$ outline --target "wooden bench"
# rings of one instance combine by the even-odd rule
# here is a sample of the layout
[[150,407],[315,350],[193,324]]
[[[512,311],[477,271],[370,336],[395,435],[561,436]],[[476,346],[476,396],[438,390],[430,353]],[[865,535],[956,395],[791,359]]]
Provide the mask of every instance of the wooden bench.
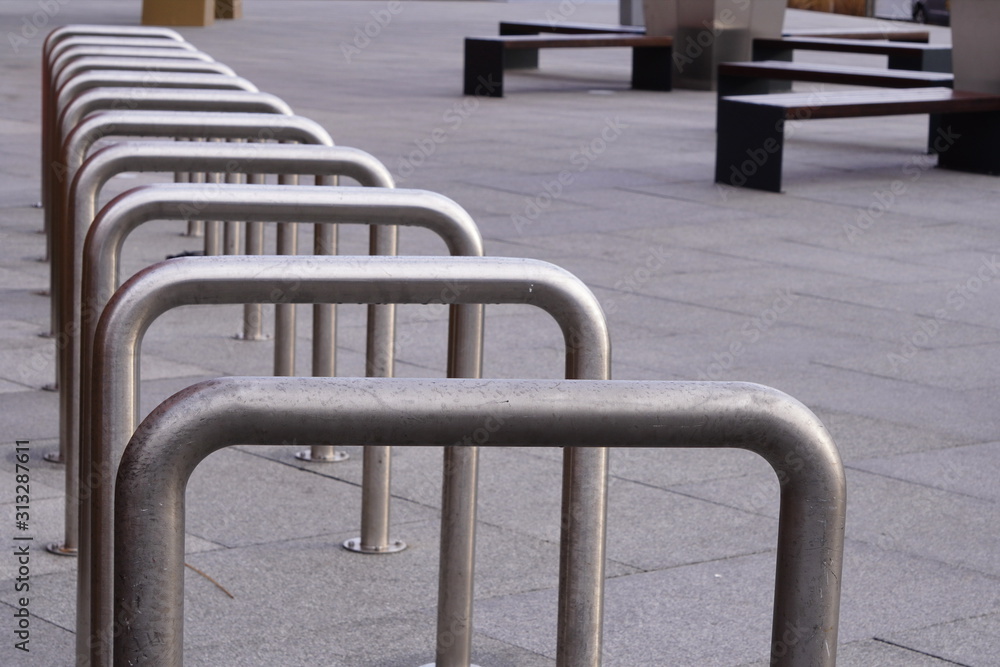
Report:
[[[628,25],[583,23],[558,23],[547,21],[501,21],[499,25],[499,35],[577,34],[590,34],[597,33],[645,35],[645,27]],[[812,29],[803,29],[785,32],[786,37],[812,37],[869,40],[882,40],[925,43],[929,42],[929,30],[865,28],[848,30]],[[538,67],[538,49],[530,49],[524,48],[508,54],[506,69],[524,68],[529,69]]]
[[795,81],[890,88],[953,87],[954,76],[949,73],[914,71],[787,61],[756,61],[747,62],[721,63],[718,68],[717,87],[718,98],[742,95],[769,94],[786,91],[787,87],[774,85],[776,81],[786,82]]
[[[525,21],[504,21],[499,24],[499,35],[527,35],[545,33],[568,34],[606,33],[645,34],[645,28],[641,26],[610,24],[537,22]],[[916,42],[928,43],[930,36],[929,31],[923,30],[888,28],[862,28],[858,29],[800,29],[784,31],[784,35],[790,37],[809,37]]]
[[784,31],[783,37],[811,37],[844,39],[881,40],[922,43],[928,43],[930,39],[930,34],[928,30],[917,30],[901,28],[862,28],[858,29],[797,29]]
[[786,37],[779,39],[755,39],[753,45],[753,60],[777,60],[792,61],[793,50],[808,50],[843,53],[871,54],[888,56],[888,67],[892,69],[944,72],[952,72],[951,46],[858,39],[840,39],[809,37]]
[[509,35],[503,36],[469,37],[465,38],[464,95],[503,97],[503,70],[511,68],[511,62],[518,63],[517,52],[525,50],[536,50],[544,48],[632,47],[632,85],[633,89],[664,91],[671,91],[671,74],[672,38],[624,34],[586,34]]
[[963,171],[994,174],[1000,173],[1000,95],[957,91],[946,88],[913,88],[915,89],[839,91],[822,93],[797,93],[725,97],[720,102],[716,157],[715,183],[780,193],[785,130],[788,122],[813,119],[915,114],[932,114],[928,142],[929,152],[938,154],[938,166]]

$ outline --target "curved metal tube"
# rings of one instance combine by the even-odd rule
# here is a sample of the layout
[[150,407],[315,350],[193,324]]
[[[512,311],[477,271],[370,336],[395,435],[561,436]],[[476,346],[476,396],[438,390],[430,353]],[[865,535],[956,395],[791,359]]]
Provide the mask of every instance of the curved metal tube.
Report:
[[[331,145],[329,134],[315,122],[301,117],[274,114],[129,111],[125,112],[103,112],[91,115],[80,123],[67,138],[63,155],[67,178],[71,182],[90,147],[100,138],[107,135],[142,136],[249,138],[265,139],[279,136],[284,140]],[[58,385],[67,389],[60,392],[60,445],[67,467],[67,497],[74,497],[68,490],[76,484],[79,441],[77,408],[79,400],[71,394],[78,371],[79,355],[78,332],[73,330],[69,323],[80,321],[78,314],[70,311],[76,301],[71,295],[80,282],[80,247],[84,231],[72,230],[64,198],[57,196],[63,188],[54,188],[52,194],[57,211],[51,231],[53,250],[53,287],[52,294],[55,324],[53,328],[59,344],[57,355]],[[75,548],[75,544],[66,544],[66,548]]]
[[57,74],[55,68],[61,56],[70,49],[77,47],[89,47],[114,46],[124,48],[153,48],[195,51],[196,47],[183,40],[174,40],[155,37],[111,37],[99,35],[79,35],[67,38],[52,46],[46,57],[53,67],[52,74]]
[[153,59],[166,59],[180,61],[216,62],[210,55],[195,49],[189,45],[178,47],[175,42],[164,41],[159,46],[130,46],[111,43],[90,45],[76,45],[62,51],[50,64],[50,92],[57,90],[51,85],[69,65],[83,58],[94,57],[104,57],[127,58],[142,61]]
[[103,55],[101,56],[84,56],[67,63],[60,72],[53,85],[54,90],[58,90],[71,78],[85,71],[116,70],[134,70],[152,73],[163,72],[213,73],[236,77],[236,72],[230,67],[219,62],[177,58],[117,57]]
[[[43,122],[50,116],[49,103],[52,92],[52,67],[54,63],[51,54],[52,49],[61,42],[69,38],[78,36],[105,37],[112,44],[123,38],[143,37],[165,41],[185,42],[184,38],[174,30],[166,28],[146,26],[123,26],[71,24],[54,29],[46,36],[42,46],[41,71],[41,110]],[[44,161],[50,150],[46,142],[47,140],[43,130],[42,163],[43,180],[46,167]],[[49,193],[43,189],[40,204],[46,205]]]
[[[171,59],[180,62],[215,62],[210,56],[201,52],[171,48],[147,48],[104,46],[75,46],[64,53],[64,58],[59,64],[60,71],[65,65],[80,59],[99,56],[125,58],[135,61]],[[45,208],[49,206],[48,158],[59,148],[52,146],[51,132],[55,122],[54,100],[56,99],[56,90],[53,85],[55,63],[43,58],[41,102],[42,134],[41,155],[42,203]]]
[[54,29],[48,33],[43,43],[42,52],[43,63],[48,61],[51,50],[56,44],[69,38],[78,36],[105,37],[113,39],[141,37],[145,38],[164,39],[183,42],[185,40],[181,34],[174,30],[168,28],[152,26],[128,26],[92,24],[68,24]]
[[[51,101],[47,101],[43,111],[43,150],[48,149],[42,156],[46,161],[43,177],[49,180],[44,186],[51,199],[56,195],[54,186],[59,175],[56,170],[59,153],[66,135],[59,134],[58,119],[67,105],[78,95],[88,90],[101,87],[122,88],[199,88],[206,89],[258,91],[256,87],[246,79],[220,74],[175,72],[151,73],[142,71],[116,70],[100,70],[81,73],[64,83],[61,88],[53,91]],[[46,200],[46,213],[51,204]]]
[[[231,89],[205,88],[162,88],[134,87],[114,88],[102,87],[90,89],[74,97],[62,111],[57,121],[58,137],[65,137],[87,115],[99,110],[142,110],[220,112],[269,113],[293,115],[291,107],[275,95],[256,91],[249,91],[235,86]],[[222,75],[212,74],[213,78]]]
[[[386,225],[408,225],[425,227],[439,235],[453,253],[480,257],[483,253],[482,239],[474,222],[460,206],[442,195],[424,191],[353,188],[305,188],[290,186],[219,186],[213,197],[205,197],[208,186],[166,184],[136,188],[114,199],[91,225],[83,253],[83,297],[81,387],[88,388],[92,368],[94,331],[99,316],[117,287],[120,251],[128,234],[144,222],[187,217],[192,205],[204,206],[205,213],[216,219],[242,219],[268,221],[296,220],[317,223],[335,222]],[[79,601],[90,600],[91,507],[89,495],[77,492],[90,486],[88,474],[92,459],[90,438],[80,437],[79,479],[67,491],[67,499],[79,497],[80,538]],[[391,186],[391,175],[373,158],[353,149],[317,147],[307,153],[340,153],[340,160],[352,162],[354,156],[362,167],[351,170],[353,178],[376,185]],[[449,372],[458,377],[479,375],[480,349],[456,339],[449,361]],[[481,328],[482,308],[477,305],[454,306],[451,315],[457,329],[476,332]],[[275,156],[273,162],[261,157],[261,166],[297,170],[306,164],[288,161],[295,146],[261,145]],[[385,523],[362,520],[362,535],[364,544],[389,544]],[[373,488],[370,483],[362,486],[368,506],[388,507],[388,485]],[[86,638],[89,609],[78,608],[78,638]],[[92,410],[84,401],[80,408],[83,433],[89,435]],[[382,334],[389,347],[368,352],[391,357],[394,332]],[[308,165],[313,172],[332,171],[332,163]],[[114,146],[103,150],[124,155],[120,160],[127,161],[127,151]],[[388,469],[388,459],[382,467],[366,466],[373,475]],[[174,153],[178,147],[162,141],[159,145],[167,153]],[[108,169],[87,169],[99,181],[99,174],[110,175]],[[79,193],[83,191],[84,170],[76,182]],[[83,401],[93,396],[88,390],[78,392]],[[115,165],[115,159],[96,163]],[[88,178],[88,193],[95,183]],[[369,320],[370,329],[379,323]]]
[[[502,424],[484,446],[643,447],[743,448],[761,455],[774,468],[781,486],[772,634],[771,664],[784,667],[833,666],[836,660],[846,504],[846,483],[837,447],[819,420],[801,403],[774,389],[745,383],[675,382],[571,382],[511,380],[393,380],[302,378],[220,378],[189,387],[164,402],[143,422],[126,449],[117,478],[115,517],[115,617],[123,627],[114,640],[117,665],[137,664],[140,657],[154,665],[179,665],[183,647],[185,486],[193,470],[211,452],[237,444],[274,445],[276,436],[308,439],[333,432],[341,442],[392,442],[404,445],[449,445],[481,427],[486,416]],[[600,661],[579,661],[563,636],[559,636],[557,662],[560,667],[595,667]],[[598,611],[591,597],[560,601],[560,615],[578,607]],[[789,627],[803,635],[797,643],[781,641]]]
[[242,90],[250,92],[259,92],[256,86],[245,78],[223,74],[194,72],[150,72],[142,70],[118,70],[108,69],[82,72],[66,81],[55,93],[55,107],[56,119],[60,116],[68,105],[81,93],[96,88],[177,88],[233,90]]
[[[89,598],[91,602],[91,664],[104,665],[111,631],[110,588],[112,477],[120,451],[136,427],[138,366],[142,337],[152,321],[171,308],[189,304],[262,302],[329,303],[418,303],[445,302],[453,304],[522,303],[542,308],[554,317],[562,330],[567,349],[567,363],[581,366],[578,370],[607,375],[610,364],[610,344],[604,317],[596,298],[579,280],[561,268],[537,260],[471,257],[234,257],[178,258],[144,269],[118,290],[102,314],[95,336],[94,355],[91,455],[87,472],[90,483],[91,587]],[[482,343],[470,341],[473,331],[456,331],[448,346],[461,339],[468,352],[468,367],[459,370],[479,375]],[[583,562],[581,568],[603,570],[603,557],[599,563]],[[603,512],[594,518],[600,520],[603,535]]]
[[[44,228],[48,232],[47,247],[50,257],[58,258],[58,240],[53,237],[56,217],[65,214],[65,196],[74,173],[63,171],[69,168],[68,161],[59,159],[64,140],[68,135],[60,131],[58,119],[76,96],[97,87],[127,88],[134,91],[133,86],[160,88],[193,88],[245,90],[251,92],[258,92],[253,84],[242,78],[216,74],[180,73],[163,73],[150,80],[148,73],[128,71],[103,70],[82,73],[67,82],[55,95],[47,116],[43,116],[43,181],[42,190],[45,203],[44,216]],[[50,262],[50,289],[57,291],[62,270],[57,262]],[[58,335],[62,330],[55,301],[53,301],[53,334]],[[135,100],[122,99],[122,103],[127,104]]]

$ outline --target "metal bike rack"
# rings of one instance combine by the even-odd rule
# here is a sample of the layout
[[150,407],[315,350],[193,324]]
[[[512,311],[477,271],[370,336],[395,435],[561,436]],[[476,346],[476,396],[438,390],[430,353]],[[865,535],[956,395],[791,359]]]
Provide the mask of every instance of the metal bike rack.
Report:
[[[278,221],[294,216],[303,221],[353,222],[431,225],[455,255],[482,255],[482,244],[471,218],[450,200],[430,193],[401,190],[377,193],[350,187],[329,191],[265,186],[220,189],[206,205],[213,216]],[[84,252],[82,312],[89,316],[83,325],[83,387],[88,387],[87,372],[91,369],[93,329],[115,287],[119,254],[126,235],[143,222],[181,217],[189,203],[200,200],[197,187],[167,185],[136,188],[105,208],[91,228]],[[454,583],[441,589],[453,592],[441,605],[441,628],[453,628],[455,618],[471,618],[473,542],[462,542],[460,536],[473,534],[474,525],[474,499],[477,459],[474,448],[450,448],[445,455],[445,513],[441,531],[452,548],[442,560],[442,581],[466,581],[462,586]],[[390,447],[365,449],[361,535],[344,546],[366,553],[387,553],[405,545],[388,537]],[[602,452],[568,453],[565,473],[574,498],[593,497],[603,498],[606,456]],[[605,353],[593,354],[589,344],[583,347],[588,355],[568,362],[566,371],[569,378],[606,379],[608,370]],[[465,634],[447,647],[440,647],[440,664],[468,664],[471,634]],[[392,334],[381,337],[386,342],[368,348],[369,360],[392,353]],[[86,437],[82,437],[81,470],[86,470],[91,458]],[[83,185],[83,169],[75,184],[78,194],[93,191],[93,185]],[[569,506],[565,512],[567,525],[581,513]],[[311,174],[318,170],[300,163],[298,169]],[[93,411],[83,405],[79,413],[85,418]],[[126,155],[125,147],[104,149]],[[166,145],[164,151],[179,154],[177,147]],[[81,530],[81,544],[87,539],[89,531]],[[370,324],[369,341],[377,330]],[[86,424],[80,428],[84,435],[89,431]],[[604,340],[600,349],[611,347]],[[81,507],[81,517],[90,511]],[[331,342],[320,349],[333,348]]]
[[[119,87],[124,95],[125,90],[147,90],[134,87],[148,83],[151,87],[180,88],[230,89],[257,92],[256,87],[248,81],[239,77],[211,74],[165,73],[152,82],[145,81],[145,75],[137,72],[105,70],[98,72],[84,72],[66,83],[56,94],[50,117],[43,117],[43,168],[44,228],[47,234],[47,257],[58,256],[53,237],[53,219],[63,213],[65,192],[71,183],[72,173],[66,172],[63,187],[59,187],[60,169],[68,169],[67,160],[60,161],[60,153],[65,137],[60,131],[58,120],[77,95],[99,87]],[[61,267],[53,261],[50,267],[50,289],[54,295],[60,282]],[[57,305],[54,298],[52,305],[53,313],[51,331],[54,336],[60,331]]]
[[[123,99],[128,99],[127,106],[132,110],[227,112],[293,114],[291,108],[279,98],[268,93],[231,90],[171,88],[156,89],[140,88],[95,88],[82,93],[75,97],[62,112],[57,123],[57,137],[65,137],[88,114],[101,110],[121,108]],[[218,223],[209,224],[204,234],[204,251],[206,255],[220,254],[222,244]],[[233,230],[227,229],[227,233],[231,234]]]
[[115,36],[88,34],[68,36],[50,47],[45,56],[49,64],[54,64],[62,54],[69,49],[80,46],[114,46],[144,48],[173,48],[195,50],[195,47],[184,39],[166,39],[156,36]]
[[[215,62],[210,56],[201,52],[175,48],[129,47],[112,46],[110,41],[109,45],[72,47],[59,64],[60,69],[79,59],[95,57],[112,57],[143,61],[171,59],[180,62]],[[46,55],[42,62],[42,86],[41,97],[42,131],[42,158],[41,171],[43,179],[43,188],[48,186],[44,179],[48,166],[45,161],[53,149],[48,145],[50,128],[54,121],[53,105],[55,97],[55,89],[53,83],[53,67],[56,63]],[[41,203],[47,202],[47,191],[43,190]],[[169,44],[170,40],[162,40],[165,46]]]
[[[239,113],[126,111],[122,112],[101,112],[87,117],[67,137],[63,154],[68,180],[72,181],[90,147],[102,136],[222,137],[265,140],[280,136],[283,140],[326,145],[332,145],[332,140],[323,128],[311,120],[297,116]],[[74,305],[73,290],[80,285],[80,250],[85,230],[72,229],[64,198],[60,197],[55,203],[61,214],[55,216],[52,232],[54,266],[62,267],[56,272],[57,282],[53,283],[52,298],[56,303],[57,320],[55,330],[59,342],[57,360],[58,386],[70,388],[60,392],[60,453],[67,466],[67,487],[74,483],[79,445],[77,398],[72,394],[79,361],[79,341],[70,323],[81,321]],[[276,333],[275,347],[294,345],[294,330]],[[57,553],[72,554],[76,545],[70,543],[55,547]],[[53,194],[62,189],[54,188]]]
[[[320,178],[337,175],[349,176],[365,187],[393,188],[393,180],[388,170],[370,154],[353,148],[310,145],[254,144],[179,144],[168,142],[126,142],[105,147],[93,154],[79,169],[70,192],[71,225],[76,239],[75,245],[83,249],[83,239],[95,215],[99,190],[115,174],[130,171],[214,170],[235,172],[315,174]],[[89,273],[78,255],[74,257],[75,263],[84,267],[81,278],[70,291],[74,319],[68,329],[79,332],[82,343],[79,381],[73,377],[68,400],[79,406],[81,449],[85,448],[87,394],[79,389],[88,386],[89,354],[88,337],[104,304],[116,287],[118,259],[125,235],[136,225],[151,219],[183,218],[193,204],[215,212],[225,197],[230,212],[248,195],[254,200],[259,198],[260,190],[249,191],[196,186],[159,194],[145,190],[142,196],[128,195],[123,203],[126,208],[138,199],[172,209],[167,213],[156,213],[144,208],[145,214],[157,217],[131,220],[132,226],[108,246],[99,245],[108,255],[97,262],[100,289],[97,295],[78,301],[81,282],[86,284]],[[332,310],[324,306],[314,306],[313,375],[334,375],[335,318]],[[67,503],[66,542],[77,544],[76,500],[78,483],[76,466],[68,466],[66,490]],[[463,253],[482,255],[481,241],[472,220],[458,214],[459,208],[452,204],[451,217],[465,225],[459,229],[470,240],[453,242]],[[293,208],[300,199],[300,191],[282,188],[280,199],[284,208]],[[319,217],[328,223],[336,214],[336,207],[344,208],[352,198],[332,197],[330,210]],[[339,460],[346,458],[325,445],[316,445],[317,454]],[[421,210],[415,204],[423,200],[411,195],[408,199],[414,214]],[[335,247],[327,242],[324,250],[335,255]],[[394,198],[398,211],[405,198]],[[261,222],[250,219],[247,224],[262,227]],[[316,223],[318,228],[331,229],[331,225]],[[221,213],[223,219],[230,218],[232,213]],[[449,210],[438,203],[440,211]]]
[[174,65],[201,63],[217,63],[210,55],[185,44],[171,47],[136,47],[109,45],[101,46],[76,46],[63,51],[51,65],[50,80],[50,92],[58,91],[72,76],[91,69],[80,65],[81,61],[92,60],[96,58],[111,58],[129,62],[125,67],[106,67],[92,68],[96,71],[102,69],[142,70],[151,75],[158,72],[155,66],[161,63],[170,63]]
[[128,26],[93,24],[69,24],[54,29],[48,34],[43,42],[42,53],[43,68],[48,62],[49,56],[55,45],[68,38],[83,36],[108,38],[112,39],[127,38],[140,38],[163,39],[184,42],[185,40],[182,35],[174,30],[168,28],[148,26]]
[[149,74],[164,72],[211,73],[233,76],[238,76],[230,67],[219,62],[176,58],[152,58],[118,57],[102,55],[100,56],[83,56],[66,64],[60,72],[54,84],[54,90],[58,90],[72,77],[87,71],[116,70],[126,70],[143,71]]
[[[838,450],[820,421],[801,403],[774,389],[746,383],[678,382],[625,382],[494,380],[416,380],[221,378],[189,387],[164,402],[143,422],[126,449],[117,478],[115,517],[115,617],[120,630],[115,637],[115,665],[179,665],[183,647],[185,484],[194,470],[210,453],[232,445],[276,445],[275,432],[287,437],[309,438],[332,432],[345,443],[361,440],[398,442],[406,446],[449,445],[483,425],[483,405],[503,424],[483,446],[642,447],[673,448],[742,448],[761,455],[774,469],[781,485],[771,637],[771,665],[791,667],[836,665],[847,486]],[[598,651],[584,656],[566,636],[558,636],[557,663],[560,667],[597,667],[600,663],[600,616],[596,617]],[[560,590],[559,621],[579,608],[599,613],[598,590],[567,592]],[[790,643],[781,639],[788,628],[803,628],[801,641]]]
[[[189,304],[230,303],[280,299],[308,303],[430,303],[445,300],[452,305],[492,303],[522,303],[542,308],[557,320],[566,342],[567,370],[606,376],[610,365],[610,346],[603,314],[595,297],[579,280],[561,268],[538,260],[472,257],[246,257],[178,258],[144,269],[119,289],[105,308],[95,334],[94,352],[90,482],[91,590],[88,599],[92,601],[90,642],[93,664],[102,664],[110,618],[105,599],[109,580],[112,479],[120,451],[136,427],[137,360],[143,334],[154,319],[172,307]],[[603,587],[604,506],[602,494],[581,497],[594,503],[590,508],[576,507],[567,530],[583,530],[585,535],[601,538],[596,543],[568,551],[562,558],[569,572],[567,586],[576,591],[581,585]],[[448,605],[453,597],[465,599],[464,585],[469,587],[469,607],[461,618],[469,620],[475,520],[475,477],[471,478],[466,496],[449,498],[446,486],[441,528],[461,514],[457,506],[464,505],[470,520],[456,529],[470,531],[465,535],[442,533],[442,555],[462,553],[461,570],[442,576],[442,598]],[[481,368],[482,310],[477,308],[474,317],[455,316],[449,328],[448,376],[452,377],[478,376]],[[575,634],[575,629],[585,630],[593,615],[572,613],[569,628],[559,628],[565,635],[590,646],[593,636]],[[604,486],[601,478],[593,486]]]
[[[184,38],[174,30],[166,28],[141,26],[119,26],[72,24],[54,29],[48,34],[43,42],[41,64],[41,106],[43,117],[48,107],[48,101],[52,92],[51,83],[51,68],[54,62],[51,56],[54,47],[68,38],[81,36],[104,37],[112,44],[122,39],[141,37],[158,40],[162,42],[186,42]],[[160,43],[161,48],[165,45]]]
[[[376,225],[403,224],[424,227],[440,236],[453,255],[482,256],[482,240],[473,220],[453,201],[435,193],[407,190],[375,190],[360,188],[302,188],[273,186],[220,188],[209,201],[201,198],[206,186],[168,185],[142,187],[127,193],[104,209],[91,226],[84,253],[83,312],[87,314],[81,332],[86,363],[82,364],[84,387],[90,387],[93,331],[99,315],[116,288],[118,259],[125,238],[136,226],[155,219],[182,218],[192,202],[198,202],[213,216],[275,221],[294,219],[309,221],[353,221]],[[361,544],[374,553],[392,552],[399,541],[389,539],[388,524],[389,489],[388,478],[390,460],[385,447],[364,458],[365,479],[362,486],[363,507]],[[392,318],[369,318],[368,358],[381,360],[385,371],[391,373],[394,335]],[[80,527],[80,600],[90,599],[87,575],[90,570],[90,497],[83,496],[79,507]],[[78,498],[77,489],[91,486],[88,470],[92,461],[89,438],[81,438],[80,475],[77,487],[67,487],[67,498]],[[364,183],[366,170],[377,176],[379,163],[348,174]],[[453,315],[475,322],[477,314],[468,306]],[[93,410],[81,408],[81,417],[88,417]],[[163,149],[167,152],[177,148],[164,142]],[[324,167],[315,163],[310,169],[323,172]],[[373,242],[379,242],[378,234],[372,234]],[[76,183],[83,189],[82,177]],[[276,147],[288,152],[288,146]],[[372,250],[383,251],[381,245]]]
[[[57,66],[62,70],[63,66],[87,57],[100,56],[147,60],[171,59],[180,62],[215,62],[210,56],[201,52],[171,48],[126,48],[110,46],[78,46],[67,49]],[[52,135],[56,119],[55,101],[56,91],[51,82],[55,72],[47,68],[43,68],[43,78],[41,108],[42,120],[41,163],[42,186],[40,206],[47,209],[49,205],[50,188],[49,171],[53,154],[58,152],[58,144],[52,146]],[[44,224],[48,225],[49,221],[47,216]],[[45,259],[49,259],[49,247]]]

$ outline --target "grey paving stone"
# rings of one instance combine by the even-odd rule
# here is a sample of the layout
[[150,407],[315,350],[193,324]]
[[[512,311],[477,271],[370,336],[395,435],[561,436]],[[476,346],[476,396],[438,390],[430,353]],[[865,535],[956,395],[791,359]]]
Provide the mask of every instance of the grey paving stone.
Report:
[[947,660],[951,664],[986,665],[995,660],[995,640],[992,629],[996,622],[996,613],[979,616],[893,634],[886,637],[886,641]]
[[[20,636],[4,643],[0,653],[8,664],[23,667],[68,667],[74,664],[75,637],[71,630],[53,624],[35,616],[30,618],[28,641],[24,645],[25,651],[20,650],[17,645],[21,640]],[[12,605],[4,601],[0,607],[5,617],[10,618],[20,609],[16,604]],[[13,633],[13,625],[5,619],[5,626]],[[28,610],[33,613],[33,608],[29,605]]]
[[[506,100],[460,95],[462,38],[495,33],[497,20],[543,20],[566,10],[566,3],[410,3],[349,59],[342,50],[372,20],[373,3],[284,1],[247,3],[244,19],[180,31],[193,43],[330,130],[338,144],[358,146],[384,161],[402,186],[427,188],[454,198],[480,224],[489,254],[532,257],[560,264],[582,277],[605,307],[613,340],[613,375],[618,378],[751,380],[770,384],[804,401],[826,422],[850,468],[848,539],[840,657],[848,665],[988,664],[997,651],[995,490],[990,477],[997,431],[992,354],[997,331],[994,282],[969,283],[1000,248],[995,224],[999,186],[995,178],[930,169],[923,153],[926,120],[918,116],[803,123],[789,142],[784,195],[714,186],[714,95],[681,89],[668,94],[628,90],[629,60],[626,50],[552,51],[537,72],[512,72]],[[325,466],[292,460],[290,446],[237,448],[208,463],[192,490],[189,560],[238,594],[235,602],[195,572],[187,573],[191,664],[420,664],[432,659],[441,450],[398,448],[394,455],[393,524],[412,549],[382,561],[352,558],[337,546],[357,531],[360,448],[343,464]],[[767,650],[777,486],[765,464],[742,451],[613,451],[606,665],[757,663]],[[0,207],[0,432],[32,441],[33,457],[56,447],[56,396],[34,390],[53,378],[53,343],[36,337],[49,323],[50,301],[34,293],[49,280],[37,200],[40,35],[5,52]],[[475,660],[486,665],[552,665],[554,658],[561,451],[483,448]],[[272,343],[237,343],[240,308],[180,308],[158,319],[144,341],[142,412],[194,381],[222,374],[270,374]],[[562,338],[545,314],[489,306],[485,373],[495,377],[560,377]],[[73,562],[38,552],[38,665],[72,662]],[[398,376],[443,375],[445,316],[400,309]],[[184,223],[155,221],[136,230],[123,249],[123,276],[202,243],[179,235]],[[31,467],[40,538],[61,535],[63,468],[38,461]],[[341,375],[364,374],[364,308],[340,308],[338,367]],[[138,23],[137,5],[109,1],[62,5],[48,23]],[[798,299],[730,362],[726,352],[789,285]],[[789,10],[789,27],[872,26],[868,19]],[[441,254],[444,245],[426,230],[402,230],[401,253]],[[614,2],[574,3],[566,21],[617,21]],[[572,159],[610,120],[619,120],[623,132],[585,164]],[[15,27],[39,10],[36,2],[15,0],[0,7],[0,23]],[[297,373],[309,374],[310,315],[299,308]],[[883,67],[884,58],[803,52],[801,60]],[[341,225],[342,252],[367,253],[367,229]],[[151,174],[114,179],[101,200],[165,176]],[[547,204],[543,186],[566,169],[573,180]],[[916,350],[894,371],[884,365],[909,337]],[[538,215],[520,228],[510,218],[537,199]],[[9,489],[13,458],[0,456],[0,490]],[[2,644],[0,664],[21,664],[12,646]],[[932,42],[949,43],[950,30],[931,26]],[[436,129],[445,133],[431,151],[421,150]],[[930,322],[939,326],[924,342],[913,339]],[[655,250],[667,259],[653,270],[646,256]],[[883,194],[898,181],[906,190],[888,201]],[[311,244],[311,229],[302,227],[302,248]]]
[[989,462],[998,449],[997,442],[959,447],[953,447],[943,450],[900,455],[889,458],[875,458],[858,462],[851,466],[887,477],[907,481],[995,502],[1000,499],[995,481],[989,473],[990,467]]
[[[865,667],[869,665],[878,665],[888,667],[941,667],[955,664],[904,647],[896,646],[877,640],[866,640],[841,645],[838,649],[837,658],[837,664],[849,667]],[[769,659],[748,664],[742,667],[763,667],[769,664]]]

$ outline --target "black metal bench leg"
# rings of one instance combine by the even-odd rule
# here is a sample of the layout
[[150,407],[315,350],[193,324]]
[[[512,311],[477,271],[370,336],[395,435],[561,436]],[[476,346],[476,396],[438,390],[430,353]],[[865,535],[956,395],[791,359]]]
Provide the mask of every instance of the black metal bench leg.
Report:
[[[518,49],[507,53],[504,65],[506,69],[537,69],[539,66],[539,49]],[[541,33],[541,29],[531,26],[527,26],[513,25],[501,23],[499,33],[501,36],[510,35],[537,35]]]
[[632,47],[632,88],[641,90],[668,91],[672,90],[672,47]]
[[889,55],[888,64],[889,69],[896,69],[931,72],[952,73],[952,55],[950,50],[923,51],[920,55]]
[[503,82],[504,60],[506,50],[501,42],[466,38],[465,43],[464,84],[464,95],[470,95],[496,97],[503,97]]
[[504,65],[506,69],[535,69],[539,68],[539,49],[518,49],[507,52]]
[[752,60],[757,61],[769,60],[791,62],[793,61],[794,50],[782,47],[767,47],[759,45],[755,43],[752,47]]
[[938,154],[938,166],[947,169],[987,174],[1000,175],[1000,112],[981,112],[977,113],[940,114],[931,125],[933,133],[929,140],[930,152]]
[[716,130],[720,127],[719,108],[718,101],[725,97],[744,95],[768,94],[782,91],[786,88],[777,84],[788,83],[790,88],[791,82],[777,81],[755,76],[740,76],[724,75],[720,73],[717,78],[717,115]]
[[716,158],[715,183],[776,192],[781,192],[781,174],[783,158],[784,122],[784,109],[745,104],[731,98],[720,100]]

